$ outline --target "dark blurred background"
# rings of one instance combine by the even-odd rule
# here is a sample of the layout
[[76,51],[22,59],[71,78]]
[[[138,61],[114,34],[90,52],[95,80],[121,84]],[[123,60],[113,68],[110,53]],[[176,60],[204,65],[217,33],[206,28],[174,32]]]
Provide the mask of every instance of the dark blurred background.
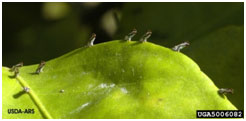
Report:
[[97,33],[97,39],[95,43],[103,42],[112,40],[112,36],[116,31],[116,24],[117,12],[121,10],[122,3],[3,3],[3,66],[10,66],[20,61],[23,61],[25,65],[34,64],[42,60],[47,60],[55,58],[84,45],[86,40],[90,37],[92,32]]
[[236,92],[232,95],[227,95],[231,102],[239,109],[243,109],[244,101],[244,77],[243,73],[244,61],[243,47],[244,43],[243,37],[244,13],[244,4],[239,2],[237,3],[119,3],[121,2],[113,3],[57,3],[8,3],[4,2],[2,6],[3,10],[3,58],[2,65],[10,67],[19,62],[23,61],[25,65],[35,64],[43,60],[47,61],[62,55],[85,45],[92,32],[98,34],[95,43],[99,43],[116,39],[121,39],[135,27],[139,32],[132,40],[136,40],[150,28],[153,33],[149,41],[167,47],[171,47],[184,41],[189,41],[191,45],[181,51],[194,60],[200,66],[201,70],[209,76],[219,88],[233,88]]

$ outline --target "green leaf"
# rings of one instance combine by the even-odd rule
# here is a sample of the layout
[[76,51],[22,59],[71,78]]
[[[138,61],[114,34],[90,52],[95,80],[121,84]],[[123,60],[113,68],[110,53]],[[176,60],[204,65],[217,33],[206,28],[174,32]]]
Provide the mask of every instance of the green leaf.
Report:
[[[2,85],[3,89],[2,104],[3,107],[2,108],[3,112],[2,115],[4,119],[9,119],[18,118],[22,119],[23,118],[27,119],[28,118],[32,119],[35,118],[42,118],[42,114],[37,110],[39,110],[38,107],[35,106],[35,103],[30,96],[29,96],[23,92],[23,88],[21,84],[14,78],[12,78],[12,74],[9,73],[9,69],[5,67],[3,67],[2,70],[2,78],[3,80]],[[12,110],[10,109],[22,109],[22,110],[29,109],[34,109],[36,113],[32,114],[8,114],[8,110]],[[26,109],[23,109],[24,107]]]
[[121,37],[128,33],[135,26],[139,33],[134,38],[138,38],[149,29],[151,29],[153,33],[149,41],[168,47],[172,47],[182,42],[187,41],[191,42],[191,46],[183,50],[183,52],[196,61],[196,62],[201,68],[213,81],[219,87],[233,88],[235,92],[234,94],[229,96],[229,100],[239,109],[244,109],[244,89],[243,85],[244,83],[243,68],[244,64],[243,53],[243,46],[244,42],[243,38],[244,10],[244,4],[239,2],[235,3],[128,3],[123,6],[123,11],[119,31],[116,37]]
[[200,39],[195,41],[186,49],[184,49],[184,53],[185,53],[199,64],[201,68],[215,83],[215,84],[221,88],[233,88],[235,93],[232,95],[228,95],[228,99],[239,109],[243,110],[244,105],[244,84],[243,86],[244,80],[244,48],[243,41],[244,43],[243,34],[243,26],[228,26],[212,32],[206,36]]
[[[127,42],[117,40],[96,45],[92,47],[83,47],[53,60],[47,62],[42,73],[34,75],[37,65],[25,66],[20,68],[20,75],[15,79],[10,77],[14,75],[9,72],[8,68],[3,67],[3,118],[196,118],[196,110],[235,110],[236,108],[229,102],[225,96],[218,94],[218,89],[214,84],[200,69],[196,63],[182,53],[173,51],[167,48],[157,45],[151,43]],[[31,114],[8,114],[6,110],[12,108],[18,108],[22,109],[31,108],[35,108],[35,115]],[[13,98],[19,91],[23,90],[23,86],[30,88],[30,92],[22,95],[17,98]],[[63,93],[59,92],[64,89]]]

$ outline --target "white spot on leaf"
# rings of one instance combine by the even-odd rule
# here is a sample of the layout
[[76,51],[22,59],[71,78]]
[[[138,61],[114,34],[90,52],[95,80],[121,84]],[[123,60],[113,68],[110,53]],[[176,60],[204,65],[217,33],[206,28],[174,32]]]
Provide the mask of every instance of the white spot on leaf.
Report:
[[115,84],[112,84],[108,87],[112,87],[111,88],[115,86]]
[[121,91],[126,94],[128,93],[127,89],[125,88],[121,88]]
[[99,88],[111,88],[115,86],[115,84],[109,84],[111,85],[103,83],[99,85]]
[[103,84],[99,85],[100,88],[104,88],[107,87],[107,84]]
[[80,107],[78,108],[81,109],[82,109],[90,104],[89,102],[88,102],[84,104]]
[[70,112],[70,114],[77,113],[79,112],[90,104],[90,102],[89,102],[82,104],[82,105],[74,110],[75,111]]

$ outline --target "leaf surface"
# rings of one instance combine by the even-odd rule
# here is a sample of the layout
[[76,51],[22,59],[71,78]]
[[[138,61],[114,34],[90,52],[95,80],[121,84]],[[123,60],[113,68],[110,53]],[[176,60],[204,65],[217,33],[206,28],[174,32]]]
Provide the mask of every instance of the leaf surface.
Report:
[[[142,43],[134,41],[130,42],[116,40],[89,47],[83,47],[73,51],[58,58],[48,61],[45,66],[43,72],[38,75],[34,73],[38,65],[25,66],[20,68],[20,75],[16,78],[9,78],[14,75],[7,70],[9,69],[3,66],[3,118],[96,118],[196,118],[196,110],[232,110],[237,109],[227,99],[225,96],[218,94],[218,89],[210,79],[201,71],[197,64],[188,57],[183,54],[161,46],[150,43]],[[29,114],[25,115],[21,114],[16,115],[8,114],[6,110],[10,108],[18,108],[22,109],[31,108],[35,108],[35,115]],[[23,90],[23,86],[29,87],[31,91],[16,98],[13,97],[20,91]],[[64,90],[63,94],[60,90]]]
[[184,53],[195,61],[201,68],[201,70],[209,76],[219,88],[233,88],[235,93],[227,98],[239,109],[244,109],[244,80],[243,69],[244,65],[243,52],[244,38],[243,34],[244,16],[244,4],[239,2],[229,3],[201,3],[197,2],[183,3],[170,3],[126,3],[123,7],[122,18],[119,25],[119,30],[116,38],[124,36],[127,33],[135,26],[138,31],[138,33],[134,39],[138,39],[149,29],[151,29],[153,33],[150,39],[151,42],[168,47],[172,47],[182,42],[187,41],[191,42],[191,46],[184,49],[183,52]]

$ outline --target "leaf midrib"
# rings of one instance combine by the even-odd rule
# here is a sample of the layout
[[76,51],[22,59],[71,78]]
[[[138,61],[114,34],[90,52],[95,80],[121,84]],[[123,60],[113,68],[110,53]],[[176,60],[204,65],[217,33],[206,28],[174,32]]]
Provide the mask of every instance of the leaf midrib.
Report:
[[23,88],[26,87],[30,88],[30,91],[28,93],[31,98],[40,111],[42,116],[45,118],[50,119],[52,119],[52,117],[45,107],[42,103],[38,97],[28,84],[21,76],[17,76],[19,77],[16,77],[16,80],[20,82],[20,84]]

